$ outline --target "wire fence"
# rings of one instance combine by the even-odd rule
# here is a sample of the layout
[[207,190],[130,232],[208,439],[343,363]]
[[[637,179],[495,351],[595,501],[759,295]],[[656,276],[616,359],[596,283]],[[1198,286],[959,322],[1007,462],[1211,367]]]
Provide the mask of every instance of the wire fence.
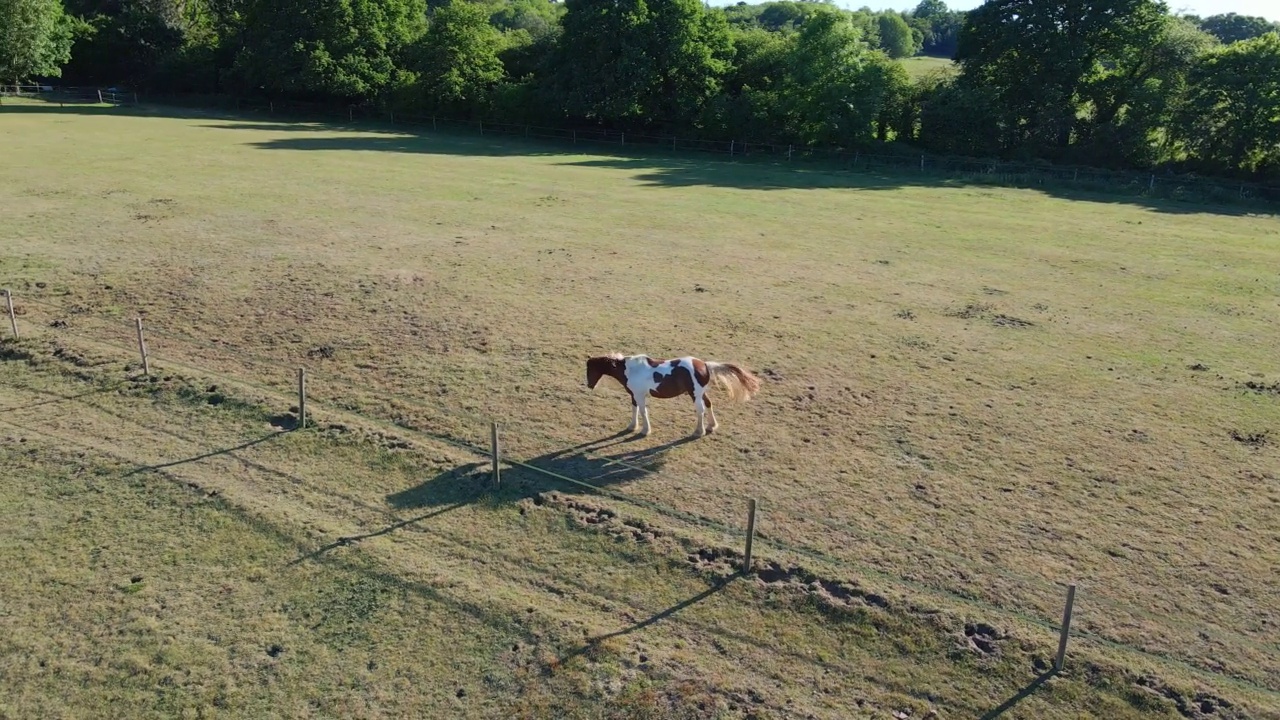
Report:
[[51,103],[57,103],[61,106],[80,105],[132,106],[138,104],[138,95],[134,92],[112,87],[108,88],[42,85],[0,85],[0,107],[3,107],[6,98],[10,100],[38,100]]
[[1081,166],[1010,162],[997,159],[934,155],[904,150],[896,153],[870,152],[861,149],[777,142],[704,139],[628,132],[596,127],[557,127],[479,119],[471,120],[399,112],[375,107],[273,100],[161,97],[153,99],[159,104],[192,105],[308,121],[339,121],[387,124],[399,128],[473,134],[483,137],[522,139],[601,151],[633,153],[706,154],[724,156],[736,160],[913,177],[935,181],[943,179],[1011,187],[1057,187],[1166,200],[1251,205],[1270,209],[1280,205],[1280,186],[1165,171],[1113,170]]
[[[1168,171],[1115,170],[1044,162],[1022,163],[986,158],[937,155],[906,150],[890,153],[851,148],[766,141],[723,140],[637,133],[596,127],[560,127],[479,119],[469,120],[401,112],[381,107],[204,96],[156,96],[142,99],[152,104],[223,110],[308,121],[340,121],[382,124],[425,131],[474,134],[483,137],[519,139],[615,153],[644,154],[660,153],[687,156],[694,153],[724,156],[737,161],[888,175],[900,178],[915,177],[932,183],[941,180],[1021,188],[1062,188],[1153,199],[1249,206],[1270,210],[1280,207],[1280,185],[1235,180]],[[67,105],[97,104],[115,106],[135,106],[141,102],[137,93],[117,88],[102,88],[0,85],[0,109],[5,97],[35,99]]]
[[[900,550],[921,561],[940,557],[964,570],[963,584],[945,583],[897,568],[873,566],[821,548],[761,534],[755,538],[741,525],[621,491],[606,484],[611,464],[641,475],[658,474],[649,467],[615,458],[594,466],[601,474],[576,477],[550,462],[505,455],[500,460],[508,467],[619,501],[682,527],[689,536],[726,545],[750,538],[778,558],[787,557],[871,579],[893,589],[938,598],[987,615],[993,614],[1058,634],[1064,628],[1051,614],[1068,586],[990,563],[977,563],[962,554],[931,548],[894,534],[821,522],[827,529]],[[1083,597],[1095,611],[1078,619],[1071,635],[1176,668],[1280,698],[1280,687],[1275,687],[1275,662],[1280,653],[1280,642],[1259,641],[1244,635],[1143,610],[1086,588]],[[159,338],[163,366],[260,392],[265,403],[274,404],[281,398],[296,399],[291,381],[295,369],[277,359],[156,327],[151,319],[144,331],[139,320],[136,344],[130,342],[135,328],[121,317],[96,318],[84,310],[23,296],[15,308],[12,294],[8,296],[12,334],[18,335],[18,317],[25,327],[55,328],[57,332],[40,331],[43,338],[72,337],[140,360],[129,366],[138,370],[155,352],[150,339]],[[331,372],[305,388],[306,399],[289,408],[293,413],[317,407],[324,413],[394,430],[412,432],[480,457],[489,457],[498,450],[486,442],[490,419],[416,398],[402,398],[389,410],[373,413],[362,400],[369,392],[357,382]],[[1189,637],[1234,648],[1260,666],[1259,673],[1230,672],[1179,657],[1178,645]],[[763,515],[776,525],[799,521],[784,508],[767,507]],[[211,370],[203,362],[239,364],[255,376]],[[804,572],[797,568],[766,561],[764,567],[774,573]],[[214,353],[195,360],[187,359],[193,349]],[[1006,603],[964,585],[990,589]],[[72,333],[67,317],[90,334]],[[996,579],[1008,580],[1020,589],[1015,593]],[[728,552],[730,562],[741,562],[741,553]],[[111,390],[125,386],[126,380],[107,384]],[[432,418],[451,420],[443,424],[419,421]],[[37,324],[31,309],[38,309],[42,316]],[[543,436],[563,447],[564,439]],[[576,451],[585,456],[593,452],[587,447]],[[1,414],[20,408],[0,408]],[[1147,637],[1150,630],[1157,631],[1155,639]]]

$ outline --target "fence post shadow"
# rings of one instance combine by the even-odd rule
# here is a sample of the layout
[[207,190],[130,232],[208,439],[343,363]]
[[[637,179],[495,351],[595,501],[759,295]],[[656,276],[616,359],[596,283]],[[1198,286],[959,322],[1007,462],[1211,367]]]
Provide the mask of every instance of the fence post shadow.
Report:
[[1015,694],[1000,705],[981,716],[981,720],[994,720],[1010,710],[1035,692],[1041,686],[1060,672],[1052,667],[1043,672]]
[[607,640],[636,632],[674,615],[684,609],[697,604],[716,594],[745,575],[740,570],[732,574],[713,580],[711,585],[697,594],[653,614],[649,617],[635,622],[621,629],[589,638],[582,645],[559,658],[559,662],[563,663],[574,657],[587,653]]

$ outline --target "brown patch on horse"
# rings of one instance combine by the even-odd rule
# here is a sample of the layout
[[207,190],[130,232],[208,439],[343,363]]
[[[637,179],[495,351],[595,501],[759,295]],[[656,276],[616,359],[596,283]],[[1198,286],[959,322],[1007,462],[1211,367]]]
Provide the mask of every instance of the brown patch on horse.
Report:
[[658,383],[657,387],[649,392],[654,398],[665,399],[676,397],[685,394],[692,395],[694,390],[692,373],[683,365],[677,365],[673,367],[672,372],[659,380],[656,372],[655,379]]
[[694,357],[692,361],[695,379],[696,378],[698,386],[706,387],[710,382],[710,373],[704,361]]
[[593,389],[602,377],[612,377],[625,387],[626,383],[624,360],[610,356],[589,357],[586,363],[587,373],[587,387]]
[[645,357],[647,361],[651,368],[656,368],[660,366],[667,361],[649,357]]

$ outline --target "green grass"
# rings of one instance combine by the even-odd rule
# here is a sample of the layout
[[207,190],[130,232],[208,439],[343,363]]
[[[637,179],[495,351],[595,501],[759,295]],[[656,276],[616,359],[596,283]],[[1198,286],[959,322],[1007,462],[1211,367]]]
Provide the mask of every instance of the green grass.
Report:
[[899,61],[914,80],[932,74],[951,75],[957,73],[957,66],[948,58],[925,56],[916,56],[908,58],[904,58]]
[[[1223,208],[692,160],[574,154],[559,146],[225,118],[57,110],[0,113],[9,160],[0,171],[0,220],[11,234],[0,253],[0,280],[14,289],[34,363],[6,362],[3,408],[122,379],[133,354],[132,316],[144,315],[155,365],[202,379],[183,391],[179,381],[28,408],[2,417],[46,434],[26,473],[41,495],[6,497],[6,533],[36,533],[5,566],[39,568],[0,599],[31,598],[8,622],[30,639],[5,648],[6,659],[28,656],[39,633],[76,634],[150,588],[110,594],[127,566],[189,594],[157,623],[188,653],[210,626],[236,633],[234,661],[202,656],[207,675],[238,684],[222,701],[245,712],[270,705],[291,716],[318,689],[384,699],[361,713],[452,712],[462,683],[469,713],[495,717],[523,702],[530,713],[601,712],[615,701],[720,705],[732,718],[753,709],[836,717],[932,706],[945,716],[976,717],[1019,693],[1054,647],[1053,633],[1016,617],[1056,624],[1066,581],[1080,583],[1074,627],[1169,659],[1076,640],[1068,670],[1019,703],[1010,717],[1173,713],[1173,703],[1136,678],[1150,672],[1188,696],[1208,691],[1250,717],[1276,708],[1276,451],[1280,398],[1242,385],[1273,383],[1280,238],[1273,219]],[[582,358],[609,349],[742,361],[765,376],[763,393],[748,405],[717,404],[723,434],[680,445],[695,419],[687,402],[655,402],[651,439],[573,450],[621,430],[630,412],[619,388],[583,389]],[[232,447],[286,425],[292,369],[305,364],[321,433],[289,434],[237,451],[263,468],[218,455],[110,485],[112,494],[80,493],[104,526],[85,529],[86,548],[118,536],[122,554],[109,568],[81,569],[80,619],[59,626],[59,605],[36,590],[78,566],[56,543],[70,524],[66,454],[87,451],[101,476]],[[375,417],[484,447],[490,418],[500,421],[509,457],[604,485],[647,504],[591,501],[662,529],[658,539],[575,521],[585,510],[528,499],[561,486],[513,468],[498,496],[478,492],[484,459]],[[760,499],[760,558],[795,563],[890,599],[889,611],[856,602],[833,612],[791,579],[736,581],[709,596],[707,571],[686,561],[690,549],[737,545],[746,497]],[[59,699],[69,709],[142,702],[125,678],[164,679],[153,642],[134,632],[104,645],[112,662],[147,661],[76,684],[87,694]],[[204,580],[250,566],[280,568],[279,611],[242,623],[239,606],[205,604]],[[290,682],[261,684],[251,648],[268,623],[299,652]],[[22,687],[9,712],[28,715],[50,688],[36,666],[8,661],[5,680]],[[188,482],[220,493],[201,512],[229,524],[225,534],[196,533],[181,513]],[[372,652],[445,686],[374,675],[351,691],[349,671]],[[995,659],[973,653],[964,623],[986,622],[1013,634]],[[213,703],[219,691],[212,680],[178,684],[172,703]],[[251,571],[228,583],[261,605]],[[496,667],[508,642],[539,650]],[[652,510],[653,503],[703,518],[697,523]],[[1272,440],[1253,447],[1236,439],[1267,432]],[[365,648],[344,666],[335,648]],[[1191,669],[1219,671],[1272,693]],[[93,664],[88,644],[68,656]]]

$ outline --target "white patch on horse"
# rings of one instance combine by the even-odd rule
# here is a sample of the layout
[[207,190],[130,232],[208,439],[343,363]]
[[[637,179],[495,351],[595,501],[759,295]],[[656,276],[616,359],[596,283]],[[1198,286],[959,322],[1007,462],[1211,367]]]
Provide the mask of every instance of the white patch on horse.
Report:
[[707,411],[704,396],[707,387],[700,384],[694,369],[693,357],[687,356],[669,360],[656,366],[652,366],[647,355],[634,355],[626,358],[624,363],[627,389],[631,391],[634,403],[632,420],[627,430],[634,431],[643,418],[643,427],[642,434],[647,436],[652,431],[648,411],[647,400],[663,381],[674,373],[677,368],[683,367],[688,373],[692,383],[695,406],[698,416],[697,435],[704,436],[709,429],[713,431],[717,425],[713,411],[710,416],[710,426],[706,422]]

